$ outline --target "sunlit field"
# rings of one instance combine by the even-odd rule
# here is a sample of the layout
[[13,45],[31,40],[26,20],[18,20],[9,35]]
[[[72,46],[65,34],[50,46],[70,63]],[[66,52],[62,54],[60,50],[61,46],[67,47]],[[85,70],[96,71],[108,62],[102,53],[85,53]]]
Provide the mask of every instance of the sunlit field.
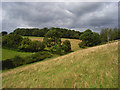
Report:
[[118,86],[118,42],[113,42],[115,43],[111,43],[103,45],[93,47],[76,51],[71,53],[54,59],[43,61],[29,65],[19,68],[14,69],[6,72],[3,72],[2,77],[3,80],[2,81],[3,89],[4,87],[9,88],[21,88],[19,87],[26,88],[117,88]]

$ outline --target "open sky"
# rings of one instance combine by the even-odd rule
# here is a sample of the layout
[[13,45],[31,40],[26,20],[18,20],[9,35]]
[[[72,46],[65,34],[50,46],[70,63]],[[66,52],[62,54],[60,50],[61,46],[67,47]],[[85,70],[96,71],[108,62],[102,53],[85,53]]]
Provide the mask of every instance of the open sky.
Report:
[[19,27],[31,28],[34,27],[40,28],[49,27],[47,28],[54,27],[58,27],[72,29],[79,31],[83,31],[89,28],[90,29],[96,32],[101,32],[99,31],[103,28],[111,28],[118,27],[118,3],[116,2],[2,2],[2,30],[4,30],[8,32],[12,32],[14,30]]

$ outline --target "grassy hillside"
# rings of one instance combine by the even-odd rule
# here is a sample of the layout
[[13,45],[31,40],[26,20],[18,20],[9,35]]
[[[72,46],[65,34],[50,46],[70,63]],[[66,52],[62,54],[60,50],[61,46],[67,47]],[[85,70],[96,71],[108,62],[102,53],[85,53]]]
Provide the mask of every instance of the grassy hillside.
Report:
[[12,50],[4,49],[2,49],[2,60],[4,60],[12,58],[17,55],[21,56],[22,57],[27,56],[32,54],[34,53],[26,52],[20,52]]
[[[70,39],[62,38],[62,40],[61,38],[62,42],[66,40],[69,40],[71,44],[71,48],[74,52],[75,51],[80,49],[78,44],[80,44],[78,43],[82,41],[78,39]],[[27,37],[32,40],[38,40],[42,41],[44,37],[36,37],[28,36],[30,37],[26,36],[22,36],[25,37]]]
[[21,67],[5,72],[3,72],[2,77],[2,86],[8,88],[12,87],[17,88],[21,87],[24,88],[24,87],[27,88],[114,88],[118,87],[118,46],[118,42],[113,42],[115,43],[111,43],[103,45],[77,51],[60,57],[46,61],[44,61]]

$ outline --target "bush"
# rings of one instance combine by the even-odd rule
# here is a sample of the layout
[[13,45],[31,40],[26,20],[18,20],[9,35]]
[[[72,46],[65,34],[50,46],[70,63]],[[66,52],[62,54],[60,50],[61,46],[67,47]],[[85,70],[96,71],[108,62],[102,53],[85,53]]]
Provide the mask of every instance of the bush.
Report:
[[80,48],[85,48],[86,47],[84,42],[81,42],[78,44]]
[[2,45],[3,47],[12,48],[18,48],[18,47],[23,39],[20,35],[14,34],[9,34],[5,36],[3,36],[2,41]]
[[28,63],[26,64],[31,63],[43,60],[43,59],[52,57],[52,54],[50,52],[42,51],[43,52],[38,52],[30,56],[25,57],[26,61],[24,62]]
[[70,52],[71,50],[71,45],[69,40],[65,40],[62,45],[62,49],[66,52]]
[[23,51],[27,52],[32,51],[30,49],[30,45],[32,42],[30,39],[26,38],[24,38],[21,43],[19,47],[18,48]]
[[51,47],[57,44],[60,44],[61,43],[61,39],[60,36],[61,38],[61,33],[55,30],[52,30],[48,31],[45,35],[45,36],[43,40],[48,47]]
[[22,41],[20,46],[19,47],[20,50],[27,52],[36,52],[44,50],[45,46],[43,42],[39,41],[31,41],[30,39],[26,38],[25,37]]
[[61,53],[62,49],[61,45],[58,45],[56,48],[56,54],[57,54],[61,55],[62,53],[62,51]]
[[4,36],[8,34],[6,31],[2,31],[1,33],[3,37]]
[[39,61],[43,60],[43,59],[52,57],[52,54],[49,52],[44,51],[42,52],[38,52],[30,56],[23,57],[23,58],[19,56],[15,56],[14,58],[5,60],[6,61],[2,61],[2,69],[4,70],[5,69],[9,69],[17,67],[23,65],[28,64]]

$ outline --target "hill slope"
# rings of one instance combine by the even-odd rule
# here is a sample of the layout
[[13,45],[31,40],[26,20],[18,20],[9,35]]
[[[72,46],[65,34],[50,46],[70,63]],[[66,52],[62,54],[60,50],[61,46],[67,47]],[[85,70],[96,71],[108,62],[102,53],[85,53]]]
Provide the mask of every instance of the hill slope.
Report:
[[3,72],[2,77],[2,83],[3,87],[9,88],[12,87],[16,88],[20,87],[31,88],[51,88],[49,87],[56,88],[71,88],[75,87],[80,88],[91,88],[89,87],[96,88],[114,88],[118,87],[118,46],[117,48],[118,42],[113,42],[115,43],[111,43],[103,45],[77,51],[51,60],[45,61],[40,62],[29,65],[22,67],[17,68],[6,72]]

